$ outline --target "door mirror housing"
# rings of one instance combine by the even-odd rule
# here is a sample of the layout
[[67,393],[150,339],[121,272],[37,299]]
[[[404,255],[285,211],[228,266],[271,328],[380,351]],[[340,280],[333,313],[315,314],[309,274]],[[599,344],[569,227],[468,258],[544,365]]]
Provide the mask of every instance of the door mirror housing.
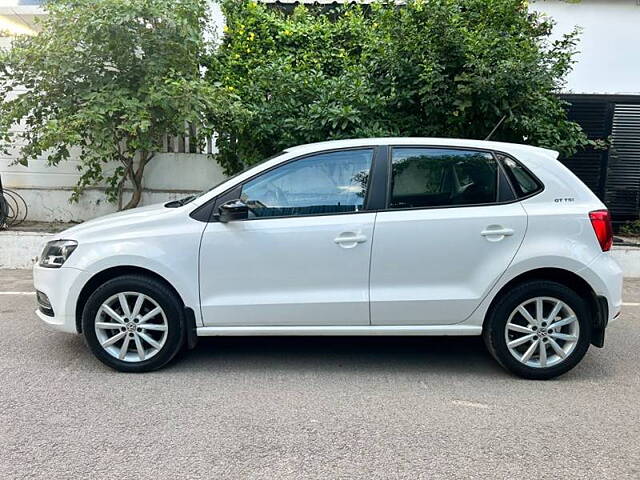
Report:
[[220,222],[225,223],[230,221],[243,220],[248,218],[249,211],[249,207],[240,199],[231,200],[223,204],[219,207],[217,217]]

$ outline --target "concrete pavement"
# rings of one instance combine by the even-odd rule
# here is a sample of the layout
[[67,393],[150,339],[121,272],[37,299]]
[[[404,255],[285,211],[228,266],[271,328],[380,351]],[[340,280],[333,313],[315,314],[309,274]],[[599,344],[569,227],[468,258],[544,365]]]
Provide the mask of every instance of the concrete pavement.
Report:
[[[480,338],[202,338],[196,350],[186,353],[169,367],[151,374],[129,375],[111,371],[93,358],[80,337],[44,331],[34,314],[34,296],[2,294],[0,304],[0,478],[139,478],[143,479],[214,478],[298,479],[303,478],[430,478],[640,478],[640,307],[626,306],[621,319],[609,328],[606,349],[591,349],[579,367],[555,381],[537,382],[518,379],[501,370],[485,351]],[[29,272],[0,270],[0,291],[30,291]],[[640,303],[640,282],[629,281],[625,288],[625,302]]]

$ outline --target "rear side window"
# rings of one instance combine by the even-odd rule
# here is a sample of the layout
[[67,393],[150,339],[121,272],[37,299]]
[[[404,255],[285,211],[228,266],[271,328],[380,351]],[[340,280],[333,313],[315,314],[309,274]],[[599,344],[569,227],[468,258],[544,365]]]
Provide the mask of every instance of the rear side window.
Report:
[[499,154],[498,157],[504,166],[518,197],[523,197],[528,196],[540,190],[542,186],[538,180],[534,177],[520,164],[511,158]]
[[494,203],[497,197],[497,184],[498,170],[496,161],[490,153],[477,151],[431,148],[394,148],[392,152],[392,177],[390,209],[471,205]]

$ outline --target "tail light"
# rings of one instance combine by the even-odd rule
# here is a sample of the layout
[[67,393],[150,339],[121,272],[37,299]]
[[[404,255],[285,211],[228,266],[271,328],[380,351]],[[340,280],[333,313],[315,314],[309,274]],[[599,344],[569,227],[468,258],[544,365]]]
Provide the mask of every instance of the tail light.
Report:
[[599,210],[588,213],[596,236],[603,252],[610,251],[613,241],[613,234],[610,215],[608,210]]

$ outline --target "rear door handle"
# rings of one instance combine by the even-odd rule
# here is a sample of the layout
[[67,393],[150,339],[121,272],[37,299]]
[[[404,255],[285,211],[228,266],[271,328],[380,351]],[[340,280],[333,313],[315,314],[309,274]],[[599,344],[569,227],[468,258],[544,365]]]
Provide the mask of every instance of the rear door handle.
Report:
[[505,228],[487,228],[481,232],[481,235],[486,237],[491,236],[511,236],[515,233],[513,229]]

